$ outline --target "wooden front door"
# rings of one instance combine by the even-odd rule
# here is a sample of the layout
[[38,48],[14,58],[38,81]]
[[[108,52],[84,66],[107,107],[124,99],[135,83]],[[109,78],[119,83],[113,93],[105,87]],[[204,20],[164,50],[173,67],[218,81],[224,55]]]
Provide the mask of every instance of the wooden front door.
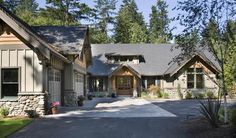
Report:
[[117,94],[120,95],[132,95],[133,91],[133,76],[117,76],[116,79],[116,86]]

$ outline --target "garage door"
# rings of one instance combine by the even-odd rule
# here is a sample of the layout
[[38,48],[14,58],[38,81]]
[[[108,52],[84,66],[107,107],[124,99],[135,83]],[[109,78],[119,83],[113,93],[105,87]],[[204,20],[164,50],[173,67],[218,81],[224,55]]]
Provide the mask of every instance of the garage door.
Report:
[[74,74],[75,78],[75,91],[77,94],[77,96],[82,95],[84,95],[84,75],[82,74],[76,73]]
[[59,70],[54,69],[50,69],[49,72],[49,89],[50,101],[53,102],[57,101],[61,103],[61,71]]

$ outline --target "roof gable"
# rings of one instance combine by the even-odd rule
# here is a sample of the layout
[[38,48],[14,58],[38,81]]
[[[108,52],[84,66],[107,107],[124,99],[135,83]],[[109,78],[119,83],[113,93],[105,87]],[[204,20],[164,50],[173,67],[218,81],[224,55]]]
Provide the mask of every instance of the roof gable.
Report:
[[7,31],[6,28],[11,32],[24,43],[34,51],[37,53],[39,52],[45,57],[48,59],[50,59],[50,55],[51,53],[55,55],[57,57],[64,61],[69,62],[65,57],[57,52],[52,48],[49,46],[47,42],[46,42],[38,36],[38,34],[26,23],[13,14],[0,4],[0,22],[4,29],[3,31]]
[[[112,53],[118,55],[141,55],[144,57],[145,61],[138,64],[129,64],[130,68],[131,67],[143,76],[161,76],[166,75],[172,73],[171,71],[173,71],[179,67],[180,66],[176,63],[171,63],[172,60],[178,56],[181,52],[179,49],[175,49],[176,44],[94,44],[96,45],[92,45],[93,61],[93,65],[88,68],[88,70],[91,74],[98,75],[102,74],[103,75],[109,75],[109,73],[113,71],[119,64],[108,64],[107,62],[107,58],[105,57],[105,53]],[[218,64],[215,59],[210,52],[206,52],[206,50],[202,50],[205,56],[205,58],[212,62],[212,63],[218,70]],[[181,66],[183,63],[182,61]]]
[[84,26],[34,26],[33,28],[45,41],[53,46],[58,49],[58,51],[64,54],[73,54],[75,55],[80,54],[83,48],[84,42],[85,44],[85,39],[87,36],[88,27]]

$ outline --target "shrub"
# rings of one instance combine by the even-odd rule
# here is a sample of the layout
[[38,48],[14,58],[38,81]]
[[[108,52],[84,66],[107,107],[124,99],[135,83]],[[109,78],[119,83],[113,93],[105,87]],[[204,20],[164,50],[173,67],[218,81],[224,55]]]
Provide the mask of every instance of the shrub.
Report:
[[165,92],[163,92],[163,98],[168,99],[169,98],[169,94]]
[[213,127],[218,127],[219,119],[220,119],[219,112],[221,105],[221,103],[219,99],[213,100],[215,99],[209,99],[205,102],[201,102],[200,100],[200,110],[199,110],[200,112],[204,117],[210,124]]
[[141,97],[147,97],[148,95],[146,91],[142,91],[141,93]]
[[182,101],[183,97],[183,93],[181,92],[181,88],[180,84],[178,84],[177,89],[177,91],[179,99],[181,99]]
[[163,97],[163,93],[162,92],[158,92],[157,95],[158,98],[162,98]]
[[2,117],[6,117],[9,113],[9,109],[7,108],[0,108],[0,116]]
[[26,112],[28,117],[31,118],[35,118],[39,116],[35,111],[36,110],[25,110],[25,112]]
[[185,99],[191,99],[192,97],[192,96],[191,92],[187,91],[186,94]]
[[206,94],[207,98],[211,99],[215,98],[214,93],[212,91],[208,91]]
[[198,99],[202,99],[206,96],[202,93],[197,93],[196,98]]
[[235,109],[230,109],[229,112],[229,120],[231,125],[236,126],[236,109],[234,108]]
[[148,93],[152,95],[156,95],[156,94],[160,93],[160,88],[158,86],[152,85],[148,88]]

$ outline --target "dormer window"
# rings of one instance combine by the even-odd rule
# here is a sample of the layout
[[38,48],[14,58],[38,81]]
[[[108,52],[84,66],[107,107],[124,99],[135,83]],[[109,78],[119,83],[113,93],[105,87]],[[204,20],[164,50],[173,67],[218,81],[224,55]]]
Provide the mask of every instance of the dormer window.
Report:
[[107,59],[107,63],[113,63],[118,64],[123,63],[138,64],[141,62],[144,62],[144,59],[142,55],[119,55],[109,54],[105,54],[105,55]]

